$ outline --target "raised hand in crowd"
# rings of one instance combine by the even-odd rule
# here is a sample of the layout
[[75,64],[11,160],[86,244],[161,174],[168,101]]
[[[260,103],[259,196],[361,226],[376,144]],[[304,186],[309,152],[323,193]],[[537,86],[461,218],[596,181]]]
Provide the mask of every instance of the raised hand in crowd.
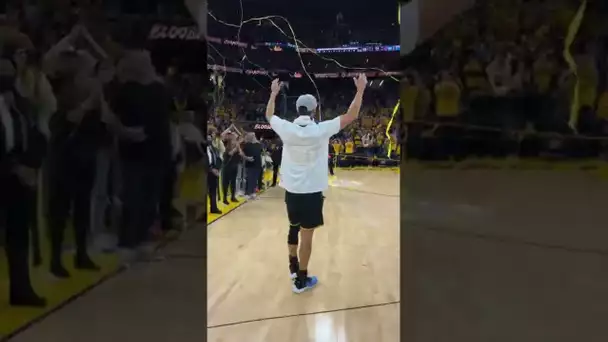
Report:
[[87,28],[83,26],[77,25],[79,27],[78,30],[79,36],[83,38],[89,45],[95,54],[97,54],[99,58],[103,59],[107,59],[109,57],[108,56],[105,51],[97,42],[92,36]]
[[[51,75],[59,70],[61,63],[59,63],[61,54],[67,51],[73,51],[75,50],[81,53],[90,51],[92,54],[97,55],[97,58],[102,59],[107,58],[107,54],[92,37],[88,31],[84,26],[77,24],[72,29],[69,34],[47,51],[43,58],[43,70],[47,73]],[[84,39],[90,49],[83,50],[77,49],[80,39]],[[92,55],[90,58],[96,60]]]

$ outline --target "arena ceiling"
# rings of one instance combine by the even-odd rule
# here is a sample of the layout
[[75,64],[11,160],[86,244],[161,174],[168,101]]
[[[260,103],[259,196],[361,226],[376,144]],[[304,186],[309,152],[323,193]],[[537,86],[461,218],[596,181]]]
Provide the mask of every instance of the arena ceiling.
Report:
[[[281,0],[242,0],[245,17],[261,16],[274,14],[285,16],[295,21],[306,22],[335,22],[337,13],[342,13],[345,20],[351,25],[358,26],[396,23],[398,8],[397,3],[393,0],[362,0],[358,1],[340,0],[312,0],[297,2],[293,2]],[[209,9],[214,13],[237,20],[240,15],[238,10],[239,0],[210,2]]]

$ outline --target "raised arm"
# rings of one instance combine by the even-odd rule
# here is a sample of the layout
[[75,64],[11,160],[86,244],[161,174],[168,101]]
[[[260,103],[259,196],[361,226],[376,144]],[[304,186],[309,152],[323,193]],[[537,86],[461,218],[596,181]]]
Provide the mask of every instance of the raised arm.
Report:
[[57,61],[62,52],[67,51],[74,48],[75,45],[82,32],[82,26],[77,25],[72,28],[69,34],[62,39],[49,50],[45,54],[43,58],[43,68],[46,74],[52,75],[56,71],[57,65]]
[[91,35],[88,30],[84,27],[82,27],[81,32],[81,34],[86,41],[87,41],[91,48],[98,56],[98,58],[103,59],[107,59],[108,57],[107,53],[104,50],[95,40]]
[[362,104],[363,94],[367,85],[367,80],[366,75],[362,73],[354,79],[354,82],[357,90],[353,100],[350,105],[346,113],[340,116],[340,129],[344,128],[358,118]]
[[271,87],[271,92],[270,97],[268,101],[266,110],[265,115],[268,122],[270,122],[272,117],[273,117],[275,110],[275,108],[276,98],[280,90],[282,84],[278,79],[274,79],[272,82]]

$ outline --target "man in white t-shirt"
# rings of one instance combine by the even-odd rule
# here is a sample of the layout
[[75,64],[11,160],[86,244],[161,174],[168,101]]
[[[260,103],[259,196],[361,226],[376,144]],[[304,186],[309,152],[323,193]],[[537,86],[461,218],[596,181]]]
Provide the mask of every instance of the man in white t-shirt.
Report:
[[285,198],[290,226],[288,235],[289,267],[291,276],[294,281],[292,290],[296,293],[301,293],[315,286],[318,281],[315,276],[308,277],[308,264],[310,257],[314,229],[323,225],[323,193],[328,187],[328,149],[330,137],[336,134],[342,129],[358,118],[360,110],[363,94],[367,84],[366,76],[362,74],[354,79],[357,91],[355,96],[346,113],[334,119],[317,123],[312,118],[317,107],[317,101],[314,96],[307,94],[300,96],[296,102],[297,109],[299,116],[292,122],[280,118],[274,115],[276,98],[281,88],[281,84],[277,78],[272,82],[271,93],[266,110],[266,116],[272,128],[282,140],[283,146],[279,185],[286,190]]

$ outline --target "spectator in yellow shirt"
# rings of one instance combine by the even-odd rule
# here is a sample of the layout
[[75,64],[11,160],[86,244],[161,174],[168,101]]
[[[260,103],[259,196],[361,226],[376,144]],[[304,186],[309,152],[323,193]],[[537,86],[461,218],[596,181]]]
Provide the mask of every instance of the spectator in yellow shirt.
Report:
[[461,90],[459,85],[450,74],[448,71],[441,72],[440,81],[435,85],[434,90],[436,101],[436,115],[440,118],[456,118],[460,113]]
[[[460,86],[451,75],[448,71],[441,72],[440,81],[435,85],[434,89],[436,101],[436,114],[439,121],[447,123],[451,123],[458,120],[460,113],[461,90]],[[455,155],[459,144],[459,129],[452,126],[441,126],[435,134],[439,137],[440,155],[450,157]]]
[[338,155],[342,152],[342,146],[339,139],[337,139],[333,141],[333,145],[335,153]]

